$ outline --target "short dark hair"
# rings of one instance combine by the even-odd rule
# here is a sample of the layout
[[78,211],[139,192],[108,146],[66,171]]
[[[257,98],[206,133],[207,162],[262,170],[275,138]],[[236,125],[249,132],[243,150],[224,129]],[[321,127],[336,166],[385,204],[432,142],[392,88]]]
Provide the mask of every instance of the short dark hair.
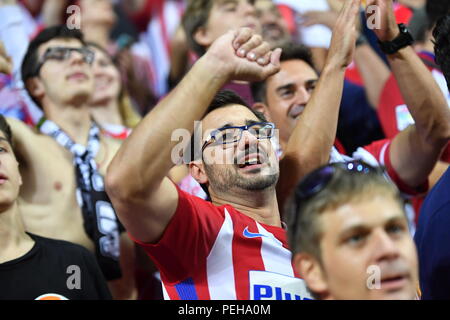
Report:
[[[310,49],[304,45],[293,43],[288,43],[281,47],[282,53],[280,58],[280,62],[294,60],[300,60],[305,62],[315,70],[312,53]],[[252,96],[255,102],[266,102],[267,98],[267,87],[266,85],[267,79],[260,82],[255,82],[251,84],[251,88]]]
[[[29,45],[21,66],[21,76],[24,83],[27,91],[26,81],[30,78],[37,76],[36,72],[39,61],[38,50],[41,45],[54,39],[76,39],[80,41],[84,46],[85,44],[82,32],[76,29],[70,29],[65,25],[59,25],[44,29],[31,41]],[[30,94],[31,99],[42,109],[41,104]]]
[[188,3],[186,9],[182,18],[182,25],[184,29],[188,43],[190,47],[198,56],[202,56],[206,52],[205,48],[196,42],[194,35],[197,31],[201,27],[205,26],[208,21],[210,12],[212,7],[215,0],[188,0]]
[[4,135],[9,144],[13,147],[13,140],[12,131],[10,126],[3,115],[0,115],[0,131],[3,132]]
[[[404,202],[399,191],[395,185],[384,176],[382,168],[374,168],[374,170],[366,173],[359,173],[351,172],[343,168],[338,163],[333,165],[335,170],[331,179],[322,190],[317,193],[305,198],[301,196],[299,188],[297,187],[295,194],[291,197],[286,207],[285,214],[287,216],[288,228],[288,237],[289,245],[293,253],[304,252],[311,255],[321,262],[320,240],[323,232],[318,222],[320,215],[327,210],[334,209],[346,203],[353,203],[367,199],[373,196],[374,192],[390,196],[394,198],[403,208]],[[331,165],[329,165],[318,168],[305,177],[299,185],[306,184],[311,181],[311,177],[324,168]]]
[[439,19],[433,31],[434,43],[435,57],[436,63],[440,66],[443,73],[446,79],[448,87],[450,91],[450,14],[447,15]]

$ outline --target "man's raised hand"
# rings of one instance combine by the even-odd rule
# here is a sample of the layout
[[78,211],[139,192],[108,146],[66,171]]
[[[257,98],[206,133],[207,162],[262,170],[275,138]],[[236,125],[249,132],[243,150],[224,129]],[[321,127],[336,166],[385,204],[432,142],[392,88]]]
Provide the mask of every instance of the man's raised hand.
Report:
[[356,25],[360,8],[361,0],[346,0],[333,29],[333,34],[327,59],[327,63],[343,68],[345,68],[352,62],[355,49],[356,39],[357,34]]
[[[366,18],[369,20],[373,15],[378,15],[373,18],[380,19],[380,23],[373,30],[379,40],[383,42],[387,41],[391,41],[395,39],[400,33],[397,24],[394,12],[392,0],[367,0]],[[373,10],[374,7],[377,10]]]
[[263,41],[261,36],[256,34],[249,28],[240,28],[240,29],[228,32],[216,40],[205,54],[205,58],[210,59],[220,66],[228,80],[257,81],[261,81],[278,72],[280,68],[280,61],[281,49],[271,50],[269,44]]

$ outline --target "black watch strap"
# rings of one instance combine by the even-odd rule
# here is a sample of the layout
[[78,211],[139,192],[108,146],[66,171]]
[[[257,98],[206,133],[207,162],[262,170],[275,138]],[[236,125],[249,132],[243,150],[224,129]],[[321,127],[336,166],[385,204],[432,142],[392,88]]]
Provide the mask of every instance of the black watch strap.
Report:
[[393,54],[406,47],[412,44],[414,41],[413,37],[412,37],[407,28],[403,23],[402,23],[398,25],[400,32],[400,33],[395,39],[391,41],[387,41],[383,42],[379,41],[378,42],[382,51],[386,54]]

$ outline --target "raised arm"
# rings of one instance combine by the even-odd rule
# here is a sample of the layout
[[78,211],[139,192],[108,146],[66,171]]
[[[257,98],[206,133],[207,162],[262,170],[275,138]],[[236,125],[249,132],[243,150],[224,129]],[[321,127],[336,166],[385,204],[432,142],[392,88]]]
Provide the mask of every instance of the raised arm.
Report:
[[[410,46],[388,56],[388,59],[404,100],[411,114],[415,121],[415,125],[397,135],[392,142],[390,149],[391,164],[401,179],[410,187],[416,187],[425,182],[435,166],[443,149],[450,137],[450,111],[442,92],[430,72]],[[392,0],[370,0],[367,5],[377,5],[381,13],[381,29],[373,29],[380,41],[391,41],[400,33],[395,19]]]
[[377,109],[379,103],[379,99],[384,86],[390,75],[390,71],[388,67],[367,42],[358,45],[355,52],[355,62],[363,81],[366,94],[371,106],[375,109]]
[[336,22],[326,63],[317,85],[288,142],[283,158],[280,163],[280,179],[277,186],[277,195],[281,213],[284,203],[296,186],[301,178],[313,170],[329,161],[330,152],[335,140],[339,110],[342,94],[346,67],[351,63],[355,49],[356,33],[356,24],[361,0],[346,1]]
[[[192,133],[194,128],[194,122],[201,119],[214,96],[224,84],[231,80],[261,80],[278,71],[280,50],[269,52],[269,45],[265,43],[248,28],[244,28],[237,31],[231,31],[219,38],[195,65],[175,89],[150,112],[135,129],[119,150],[108,169],[106,181],[107,191],[124,226],[133,236],[144,242],[155,242],[160,238],[176,210],[178,199],[178,194],[173,183],[166,176],[175,163],[171,158],[172,149],[178,143],[171,141],[172,133],[178,129],[185,129]],[[235,53],[245,48],[247,53],[254,52],[258,58],[262,56],[264,61],[260,64],[245,57],[240,57]]]

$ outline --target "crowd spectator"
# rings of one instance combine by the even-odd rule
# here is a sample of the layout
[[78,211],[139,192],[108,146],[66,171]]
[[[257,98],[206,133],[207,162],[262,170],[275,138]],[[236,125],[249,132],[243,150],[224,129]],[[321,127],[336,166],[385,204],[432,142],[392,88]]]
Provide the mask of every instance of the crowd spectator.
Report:
[[[60,299],[412,299],[416,293],[424,299],[446,298],[447,273],[446,226],[450,125],[447,17],[435,27],[437,19],[449,13],[447,1],[429,0],[71,0],[0,0],[0,113],[8,117],[0,120],[0,138],[6,158],[4,192],[13,184],[14,194],[0,220],[15,229],[16,242],[4,231],[5,250],[0,250],[0,276],[11,291],[5,298]],[[59,283],[68,277],[59,271],[65,264],[78,259],[84,272],[89,273],[85,291],[71,292],[57,284],[53,287],[32,279],[21,261],[25,258],[40,268],[51,262]],[[357,217],[364,219],[365,233],[352,238],[345,252],[329,239]],[[364,268],[375,265],[379,269],[381,290],[369,290]],[[18,290],[7,275],[25,274]],[[416,241],[420,266],[418,279],[413,237],[417,225]],[[317,211],[307,204],[318,200],[327,204]],[[317,220],[323,228],[320,239],[314,234]],[[43,266],[36,264],[36,257],[46,255]],[[8,126],[14,131],[12,146]],[[356,242],[361,254],[352,251]],[[328,220],[339,227],[329,229]],[[387,222],[395,212],[395,223]],[[284,219],[292,224],[287,230]],[[49,272],[43,271],[44,283]]]
[[98,127],[91,119],[90,110],[87,103],[94,90],[94,81],[91,65],[94,61],[94,53],[87,47],[79,30],[70,30],[64,25],[45,29],[30,43],[21,68],[22,78],[30,95],[37,105],[42,108],[44,116],[39,122],[38,129],[34,130],[17,120],[7,119],[15,133],[14,140],[17,144],[16,152],[22,163],[21,172],[24,183],[20,195],[20,205],[27,231],[40,235],[77,243],[95,252],[97,259],[106,279],[110,282],[112,294],[116,298],[128,298],[133,295],[134,285],[132,279],[133,246],[126,235],[119,236],[119,225],[112,207],[103,188],[103,179],[108,163],[119,146],[118,140],[109,139],[100,132]]
[[417,251],[408,229],[408,223],[401,196],[396,187],[386,179],[382,171],[364,163],[352,161],[324,166],[312,172],[302,181],[297,189],[291,207],[287,210],[290,217],[288,232],[290,246],[293,251],[293,259],[296,270],[305,280],[309,289],[317,299],[356,300],[411,300],[417,297],[418,272]]
[[[1,180],[0,203],[0,237],[1,241],[0,258],[0,280],[1,284],[0,295],[0,300],[103,300],[112,298],[107,285],[94,257],[88,250],[79,245],[67,242],[41,237],[27,232],[23,223],[18,202],[19,190],[23,182],[19,170],[19,164],[14,154],[11,129],[3,116],[0,115]],[[73,280],[69,279],[73,275]]]
[[[441,178],[430,192],[426,198],[419,216],[418,227],[415,239],[418,249],[419,255],[420,285],[423,299],[429,300],[433,299],[446,300],[450,298],[449,283],[450,285],[450,275],[448,271],[450,252],[448,245],[448,229],[450,225],[449,216],[449,199],[448,195],[449,191],[450,172],[448,168]],[[446,79],[448,88],[450,89],[450,39],[449,35],[450,27],[450,15],[448,14],[439,20],[433,32],[435,44],[436,61],[441,68]]]

